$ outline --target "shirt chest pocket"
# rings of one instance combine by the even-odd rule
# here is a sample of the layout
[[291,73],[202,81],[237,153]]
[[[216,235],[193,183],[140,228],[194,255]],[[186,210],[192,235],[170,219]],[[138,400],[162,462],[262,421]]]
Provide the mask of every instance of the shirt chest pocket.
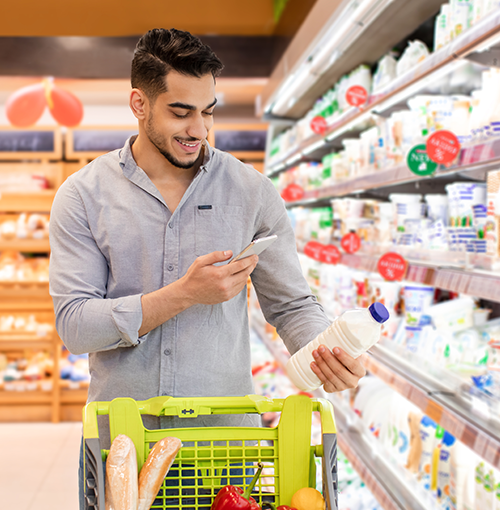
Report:
[[245,237],[248,237],[247,244],[251,241],[251,234],[243,232],[243,207],[239,206],[213,206],[210,209],[197,206],[195,210],[195,252],[196,256],[201,256],[216,251],[233,250],[233,255],[237,255],[243,248]]

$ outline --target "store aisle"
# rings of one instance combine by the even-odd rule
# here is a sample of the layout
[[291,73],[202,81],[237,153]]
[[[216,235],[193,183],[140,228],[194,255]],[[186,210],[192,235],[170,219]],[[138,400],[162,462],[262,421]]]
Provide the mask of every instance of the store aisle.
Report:
[[78,460],[82,429],[81,423],[26,423],[0,424],[0,494],[1,508],[7,510],[78,510],[77,477]]

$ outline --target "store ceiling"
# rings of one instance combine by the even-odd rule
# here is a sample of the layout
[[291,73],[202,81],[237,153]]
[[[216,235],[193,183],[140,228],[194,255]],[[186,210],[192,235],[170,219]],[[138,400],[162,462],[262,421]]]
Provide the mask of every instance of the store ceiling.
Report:
[[[189,31],[208,43],[226,66],[218,83],[220,102],[226,103],[220,109],[233,116],[254,111],[255,96],[261,91],[276,64],[316,1],[312,0],[288,0],[279,20],[274,18],[274,0],[253,0],[244,2],[236,0],[193,0],[186,2],[163,0],[46,0],[18,0],[10,2],[0,17],[0,102],[12,87],[12,77],[23,77],[21,81],[50,76],[66,81],[70,89],[76,87],[75,92],[95,104],[111,101],[127,101],[129,86],[130,63],[136,43],[141,34],[154,27],[176,28]],[[86,90],[85,80],[93,81],[92,90]]]
[[186,30],[199,35],[273,35],[276,24],[273,13],[273,0],[253,0],[249,1],[227,0],[192,0],[185,2],[162,0],[69,0],[18,0],[9,2],[0,17],[0,33],[4,36],[91,36],[95,37],[126,36],[141,34],[154,27],[176,28]]

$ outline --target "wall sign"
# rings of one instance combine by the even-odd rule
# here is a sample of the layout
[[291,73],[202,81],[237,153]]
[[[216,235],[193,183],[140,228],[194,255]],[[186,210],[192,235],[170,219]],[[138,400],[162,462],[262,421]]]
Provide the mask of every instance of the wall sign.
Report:
[[427,140],[426,148],[429,158],[433,161],[440,164],[448,164],[454,161],[460,150],[460,143],[457,138],[452,132],[445,130],[441,130],[432,134]]
[[129,137],[137,133],[137,130],[108,130],[104,129],[100,130],[80,129],[75,129],[72,131],[73,141],[73,152],[107,152],[122,148]]
[[430,175],[435,172],[438,164],[430,159],[425,144],[420,144],[415,146],[408,152],[407,159],[407,165],[410,170],[415,174],[421,176],[426,176]]
[[360,249],[361,245],[361,239],[356,233],[350,233],[343,236],[341,241],[341,245],[345,252],[352,254],[356,252]]
[[53,152],[55,149],[55,135],[54,131],[44,130],[15,130],[9,131],[0,130],[0,152],[7,152],[11,153],[20,152]]
[[214,135],[214,143],[215,147],[223,151],[232,152],[247,152],[256,151],[260,152],[265,151],[266,147],[267,134],[267,130],[215,130]]
[[377,266],[378,271],[381,276],[386,280],[393,281],[397,281],[401,280],[405,277],[408,267],[408,263],[402,256],[394,252],[390,252],[383,255],[379,260]]

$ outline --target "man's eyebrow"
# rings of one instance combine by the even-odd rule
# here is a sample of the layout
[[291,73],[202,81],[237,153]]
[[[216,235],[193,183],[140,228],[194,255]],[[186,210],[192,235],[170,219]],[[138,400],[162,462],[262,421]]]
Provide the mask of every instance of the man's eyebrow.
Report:
[[[196,110],[196,106],[180,102],[174,102],[176,103],[171,103],[167,106],[174,108],[179,108],[194,111]],[[217,102],[217,98],[215,98],[213,102],[209,105],[205,107],[205,110],[208,109],[212,108]]]

